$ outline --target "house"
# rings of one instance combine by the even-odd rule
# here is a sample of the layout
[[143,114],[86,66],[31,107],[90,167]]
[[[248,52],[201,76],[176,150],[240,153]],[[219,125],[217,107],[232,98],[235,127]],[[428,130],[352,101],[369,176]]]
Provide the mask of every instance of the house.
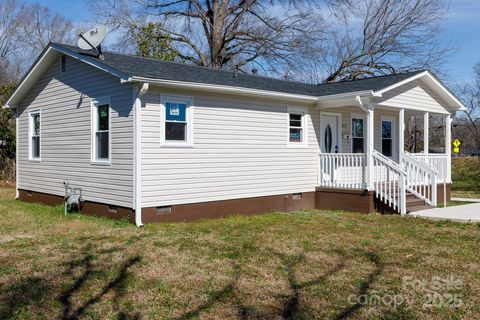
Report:
[[[369,212],[376,210],[405,213],[427,206],[435,206],[450,198],[451,172],[451,115],[465,106],[428,69],[360,80],[317,85],[299,83],[106,52],[103,59],[73,46],[51,43],[32,66],[5,107],[16,109],[17,133],[17,197],[22,201],[62,204],[64,199],[64,179],[82,190],[82,212],[117,218],[131,218],[139,226],[146,222],[163,221],[180,221],[237,214],[254,214],[272,210],[339,209]],[[404,152],[404,122],[409,115],[423,115],[427,121],[424,127],[425,151],[416,155]],[[428,153],[428,117],[433,114],[441,115],[446,123],[444,153]]]

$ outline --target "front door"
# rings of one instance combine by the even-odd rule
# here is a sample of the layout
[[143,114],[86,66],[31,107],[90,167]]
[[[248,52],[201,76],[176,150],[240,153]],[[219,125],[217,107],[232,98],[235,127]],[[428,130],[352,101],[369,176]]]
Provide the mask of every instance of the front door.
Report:
[[320,127],[321,135],[320,133],[321,145],[321,153],[338,153],[340,148],[339,144],[340,140],[338,135],[340,122],[340,117],[336,115],[327,115],[323,114],[325,115],[321,115],[321,123]]

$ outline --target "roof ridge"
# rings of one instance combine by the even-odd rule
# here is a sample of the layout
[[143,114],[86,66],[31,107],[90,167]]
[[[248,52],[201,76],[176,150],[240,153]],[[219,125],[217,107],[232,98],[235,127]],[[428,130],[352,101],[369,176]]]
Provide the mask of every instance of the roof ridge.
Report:
[[[194,67],[209,70],[216,72],[230,73],[233,74],[233,71],[222,69],[217,69],[209,67],[192,64],[178,62],[172,61],[166,61],[153,58],[138,56],[135,55],[106,50],[103,53],[126,57],[139,59],[170,64],[174,64],[183,66]],[[307,83],[295,80],[291,80],[281,79],[269,76],[263,75],[259,75],[244,73],[240,73],[239,75],[251,77],[255,77],[277,81],[281,81],[289,83],[295,83],[303,85],[315,87],[316,84]],[[62,46],[71,47],[75,47],[72,45],[55,42],[51,43]],[[82,51],[86,50],[81,49]]]
[[386,77],[402,75],[409,74],[415,74],[427,71],[429,71],[429,69],[419,69],[415,70],[411,70],[403,72],[394,73],[381,75],[368,77],[369,78],[364,78],[349,80],[342,80],[334,82],[324,83],[316,84],[319,85],[325,85],[343,83],[354,82],[364,80],[374,79]]

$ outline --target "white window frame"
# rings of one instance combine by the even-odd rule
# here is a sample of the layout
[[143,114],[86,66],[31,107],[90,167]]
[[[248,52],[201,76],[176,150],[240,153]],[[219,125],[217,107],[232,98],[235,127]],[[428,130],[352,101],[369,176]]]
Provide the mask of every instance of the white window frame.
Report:
[[[111,165],[111,148],[112,134],[111,119],[112,113],[111,98],[112,97],[108,96],[96,98],[91,100],[91,164],[100,165]],[[98,116],[97,107],[104,104],[108,104],[109,108],[109,128],[108,133],[109,131],[108,152],[108,159],[97,159],[96,133],[97,117]]]
[[363,121],[363,141],[364,139],[363,148],[364,149],[362,153],[365,153],[366,151],[366,142],[367,136],[365,135],[369,134],[366,132],[366,116],[361,114],[353,113],[351,113],[350,126],[350,133],[351,131],[350,138],[350,150],[352,154],[353,152],[353,139],[356,138],[360,138],[358,137],[354,137],[353,127],[352,123],[354,118],[355,119],[362,119]]
[[[160,95],[161,109],[161,119],[160,142],[160,147],[169,147],[190,148],[194,145],[193,141],[194,119],[194,101],[193,97],[189,96],[171,95]],[[180,141],[166,140],[165,134],[166,122],[166,102],[181,103],[187,103],[186,114],[186,127],[187,125],[186,134],[186,141]]]
[[[42,144],[42,118],[41,111],[39,110],[33,110],[29,112],[28,123],[28,160],[30,161],[41,162]],[[37,113],[40,117],[40,132],[39,139],[40,137],[39,149],[39,157],[33,157],[33,149],[32,151],[33,146],[32,142],[34,126],[33,121],[33,115],[36,115]]]
[[[300,147],[308,147],[308,134],[307,130],[308,126],[307,124],[309,119],[308,118],[308,109],[304,107],[288,106],[287,107],[287,147],[293,147],[291,148]],[[290,114],[297,114],[301,115],[302,142],[294,142],[290,141]]]
[[392,145],[391,143],[392,149],[392,155],[390,156],[385,156],[392,159],[395,157],[395,146],[396,148],[395,141],[395,118],[390,116],[381,116],[380,123],[380,145],[382,155],[383,153],[383,134],[382,132],[383,128],[382,123],[385,121],[391,122],[391,130],[392,130],[391,135]]

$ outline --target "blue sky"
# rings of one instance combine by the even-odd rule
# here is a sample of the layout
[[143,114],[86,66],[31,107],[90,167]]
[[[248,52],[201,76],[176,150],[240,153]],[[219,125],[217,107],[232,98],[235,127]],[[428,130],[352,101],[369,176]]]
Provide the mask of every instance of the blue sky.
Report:
[[[460,49],[454,55],[449,58],[446,68],[450,79],[443,79],[449,81],[470,81],[473,77],[473,73],[472,69],[474,64],[480,61],[480,0],[452,0],[448,2],[449,4],[449,13],[443,25],[443,32],[445,41],[449,42],[453,41]],[[93,25],[95,21],[89,11],[88,0],[42,0],[40,3],[66,16],[80,24]]]

